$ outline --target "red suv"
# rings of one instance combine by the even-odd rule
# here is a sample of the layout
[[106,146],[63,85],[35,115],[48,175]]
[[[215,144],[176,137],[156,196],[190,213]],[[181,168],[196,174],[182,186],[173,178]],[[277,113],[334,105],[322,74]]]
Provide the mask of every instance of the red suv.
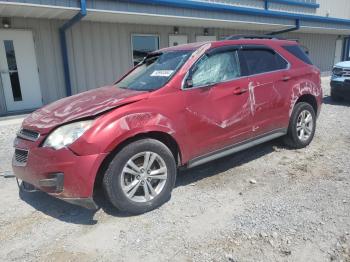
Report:
[[299,148],[307,146],[313,138],[322,98],[320,73],[295,41],[234,37],[230,40],[190,44],[167,48],[151,53],[139,64],[113,85],[92,90],[59,100],[36,111],[25,119],[15,141],[15,153],[13,159],[13,169],[17,178],[23,181],[22,187],[26,189],[33,187],[69,202],[90,208],[96,207],[92,197],[97,181],[101,181],[107,195],[112,204],[119,209],[131,213],[143,213],[160,206],[169,199],[176,180],[177,168],[181,166],[192,167],[233,153],[278,137],[283,137],[288,146]]

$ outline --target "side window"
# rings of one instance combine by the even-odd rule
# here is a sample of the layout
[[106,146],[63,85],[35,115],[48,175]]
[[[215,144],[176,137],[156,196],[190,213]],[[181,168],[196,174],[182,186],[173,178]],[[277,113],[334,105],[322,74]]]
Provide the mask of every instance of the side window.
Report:
[[308,64],[312,65],[312,62],[305,51],[299,46],[297,45],[289,45],[287,46],[283,46],[283,48],[287,50],[287,51],[295,56],[304,62]]
[[241,59],[244,59],[247,69],[246,74],[252,75],[257,74],[274,71],[284,69],[286,69],[288,64],[280,55],[276,53],[272,50],[264,49],[246,49],[241,51]]
[[204,56],[197,64],[192,75],[192,87],[198,87],[230,80],[234,79],[240,76],[240,69],[238,57],[236,51],[230,51]]

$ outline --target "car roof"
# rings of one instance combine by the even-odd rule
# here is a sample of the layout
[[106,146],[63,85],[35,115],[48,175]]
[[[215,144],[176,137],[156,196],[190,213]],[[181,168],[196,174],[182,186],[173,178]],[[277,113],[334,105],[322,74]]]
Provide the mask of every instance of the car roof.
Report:
[[211,44],[211,48],[219,47],[229,45],[263,45],[270,46],[278,44],[276,45],[294,45],[298,44],[297,42],[292,40],[270,39],[240,39],[236,40],[227,40],[213,41],[201,42],[185,44],[171,47],[164,48],[157,51],[155,52],[159,52],[184,51],[197,50],[197,49],[206,44]]

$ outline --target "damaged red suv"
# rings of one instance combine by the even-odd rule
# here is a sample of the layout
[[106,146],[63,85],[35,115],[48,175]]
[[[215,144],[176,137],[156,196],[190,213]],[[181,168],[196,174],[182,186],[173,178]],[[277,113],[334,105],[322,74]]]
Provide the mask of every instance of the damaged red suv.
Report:
[[278,137],[283,137],[288,146],[298,148],[306,147],[313,138],[322,98],[320,73],[295,41],[275,39],[247,38],[240,36],[228,40],[184,45],[159,50],[149,54],[144,60],[113,85],[92,90],[59,100],[36,111],[25,119],[15,141],[15,153],[13,159],[13,169],[23,188],[33,187],[63,200],[89,208],[97,208],[92,196],[97,181],[101,181],[108,198],[116,208],[135,214],[149,211],[160,206],[169,199],[176,180],[177,168],[181,166],[193,167]]

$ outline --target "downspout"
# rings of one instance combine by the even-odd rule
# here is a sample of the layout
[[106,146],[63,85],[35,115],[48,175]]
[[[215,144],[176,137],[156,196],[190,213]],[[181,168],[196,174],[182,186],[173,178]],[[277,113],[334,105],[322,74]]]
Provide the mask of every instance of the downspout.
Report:
[[291,28],[279,31],[269,33],[268,35],[276,35],[285,33],[299,30],[300,28],[300,21],[301,20],[297,19],[295,21],[295,26]]
[[61,49],[63,63],[64,75],[65,82],[66,96],[70,96],[72,95],[72,91],[70,75],[68,56],[68,52],[66,35],[66,31],[81,20],[81,19],[87,15],[86,2],[86,0],[80,0],[80,8],[81,8],[78,14],[77,14],[72,18],[66,22],[59,28],[59,32]]
[[264,0],[264,6],[265,10],[268,10],[269,8],[269,0]]
[[345,38],[344,38],[342,53],[342,61],[346,61],[350,60],[350,36]]

